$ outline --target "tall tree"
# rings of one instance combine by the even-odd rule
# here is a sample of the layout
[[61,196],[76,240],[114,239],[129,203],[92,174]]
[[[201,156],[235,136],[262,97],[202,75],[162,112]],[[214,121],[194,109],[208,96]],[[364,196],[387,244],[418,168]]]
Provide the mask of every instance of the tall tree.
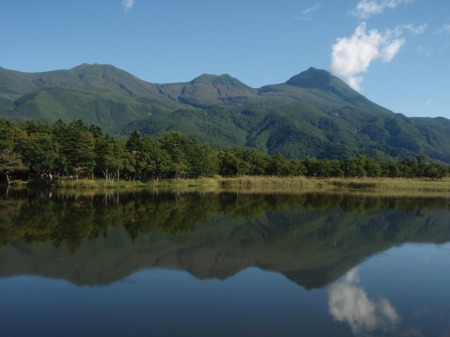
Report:
[[0,119],[0,150],[7,149],[12,149],[14,144],[13,139],[12,133],[13,125],[9,121],[2,119]]
[[188,174],[190,178],[210,177],[218,173],[218,158],[216,152],[206,145],[197,144],[194,140],[190,140],[189,148],[187,150],[189,167]]
[[164,133],[162,137],[159,140],[162,148],[169,154],[171,161],[171,168],[169,174],[171,178],[180,178],[187,177],[189,170],[188,149],[191,144],[189,141],[188,137],[181,133],[176,131]]
[[67,173],[75,174],[84,173],[92,173],[95,166],[95,139],[92,133],[89,132],[87,128],[81,120],[76,120],[68,125],[62,137],[59,141],[61,142],[61,152],[65,159],[66,166],[65,169]]
[[160,143],[151,137],[147,136],[142,139],[142,151],[139,158],[143,172],[146,177],[159,179],[167,175],[172,168],[172,163],[171,158],[168,152],[164,149]]
[[56,143],[52,134],[50,125],[42,122],[29,122],[25,123],[21,123],[15,128],[14,137],[15,144],[14,149],[20,156],[29,173],[34,174],[44,172],[50,172],[55,170],[58,157],[58,144]]
[[115,140],[108,135],[106,135],[103,137],[97,133],[97,139],[95,143],[95,162],[96,164],[95,169],[95,173],[103,175],[106,180],[110,179],[112,174],[115,170],[117,166],[119,166],[118,162],[120,159],[115,150]]
[[0,172],[1,172],[5,175],[7,184],[10,185],[10,173],[21,170],[25,169],[25,168],[19,155],[13,151],[8,149],[4,149],[0,150]]
[[136,151],[141,151],[142,147],[142,137],[138,130],[134,129],[128,138],[127,142],[126,143],[126,149],[131,152]]
[[268,175],[281,176],[289,176],[290,174],[290,168],[289,161],[283,156],[281,154],[277,153],[272,156],[266,171]]

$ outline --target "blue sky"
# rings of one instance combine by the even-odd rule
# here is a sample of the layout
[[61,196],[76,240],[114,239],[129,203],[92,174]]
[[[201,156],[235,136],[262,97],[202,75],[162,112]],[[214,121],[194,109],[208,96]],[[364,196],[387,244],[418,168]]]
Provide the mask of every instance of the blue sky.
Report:
[[0,67],[27,72],[38,72],[59,69],[68,69],[83,63],[113,64],[144,80],[155,83],[180,82],[189,81],[203,73],[220,74],[227,73],[254,87],[283,82],[311,66],[331,71],[373,101],[395,112],[411,116],[436,117],[440,115],[450,119],[450,3],[446,0],[332,0],[323,1],[283,0],[278,1],[254,0],[77,0],[2,0],[0,15]]

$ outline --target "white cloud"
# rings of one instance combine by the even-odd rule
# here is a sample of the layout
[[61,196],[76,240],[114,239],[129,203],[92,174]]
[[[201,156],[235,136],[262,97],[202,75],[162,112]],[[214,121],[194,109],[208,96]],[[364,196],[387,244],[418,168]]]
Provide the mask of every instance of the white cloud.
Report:
[[362,80],[363,80],[362,74],[366,72],[374,61],[381,61],[387,63],[391,62],[398,53],[406,41],[404,37],[405,33],[409,33],[414,36],[425,32],[427,25],[416,25],[410,24],[397,26],[393,29],[388,29],[383,32],[373,29],[366,31],[366,23],[361,23],[356,29],[351,37],[338,38],[336,42],[332,47],[332,55],[331,72],[337,76],[341,77],[353,88],[358,91],[360,90]]
[[409,24],[405,24],[407,25],[398,26],[395,30],[399,33],[397,34],[401,34],[405,31],[407,31],[410,33],[414,36],[422,34],[426,31],[427,27],[427,24],[417,25]]
[[387,299],[381,299],[376,302],[369,299],[364,289],[358,286],[359,280],[356,267],[348,272],[346,276],[342,282],[333,284],[328,288],[329,300],[329,311],[335,320],[342,322],[347,322],[355,335],[365,335],[369,332],[380,329],[386,330],[392,328],[400,322],[400,318],[395,309]]
[[434,54],[434,50],[431,48],[426,47],[421,45],[416,49],[419,54],[429,57],[433,55]]
[[359,91],[362,80],[361,74],[367,71],[372,62],[379,60],[386,62],[390,62],[398,53],[405,41],[403,37],[399,37],[398,32],[391,31],[381,32],[375,29],[366,32],[366,24],[362,23],[356,29],[352,37],[338,38],[336,43],[332,47],[332,57],[331,72],[347,81],[351,87]]
[[441,33],[445,33],[450,34],[450,24],[444,24],[439,31]]
[[406,41],[402,38],[400,39],[396,39],[392,41],[384,47],[385,48],[381,50],[381,59],[385,62],[390,62],[397,54],[405,42]]
[[375,0],[362,0],[358,2],[358,3],[352,14],[363,20],[367,19],[371,16],[377,14],[381,14],[387,9],[393,9],[397,7],[402,4],[408,4],[414,0],[383,0],[379,1]]
[[124,9],[125,12],[127,12],[131,10],[134,6],[134,0],[122,0],[122,5]]
[[313,13],[317,11],[322,7],[321,5],[316,3],[310,7],[302,11],[300,15],[296,17],[297,20],[302,21],[308,21],[312,20],[313,16]]

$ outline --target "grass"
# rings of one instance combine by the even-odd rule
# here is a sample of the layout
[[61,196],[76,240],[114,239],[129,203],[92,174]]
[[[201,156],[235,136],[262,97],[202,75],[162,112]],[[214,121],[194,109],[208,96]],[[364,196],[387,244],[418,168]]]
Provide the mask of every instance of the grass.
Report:
[[146,188],[194,190],[198,189],[219,190],[237,190],[287,192],[294,192],[315,190],[328,191],[355,191],[378,192],[403,192],[407,193],[418,192],[450,193],[450,178],[438,180],[395,178],[357,178],[353,179],[341,178],[315,178],[299,177],[243,176],[230,178],[217,176],[212,178],[191,179],[155,180],[147,182],[124,180],[118,182],[110,180],[98,179],[58,179],[51,182],[47,181],[30,181],[28,186],[70,189],[135,189]]
[[217,178],[201,178],[197,179],[174,179],[164,180],[152,181],[148,183],[148,186],[155,187],[189,187],[208,186],[219,187],[220,184]]
[[295,177],[240,177],[236,178],[224,178],[218,179],[222,188],[239,190],[242,191],[246,190],[254,192],[266,192],[270,191],[277,192],[294,193],[314,191],[328,192],[377,193],[385,195],[400,196],[411,196],[450,195],[450,178],[446,178],[441,180],[419,179],[395,178],[356,178],[352,179],[344,178],[317,178]]
[[122,188],[136,188],[148,186],[144,182],[138,181],[132,181],[124,180],[119,182],[110,180],[100,179],[71,179],[59,178],[52,181],[46,180],[33,180],[28,183],[29,186],[34,187],[43,187],[71,189],[99,189]]
[[392,178],[365,178],[361,179],[329,179],[328,183],[339,188],[388,191],[410,191],[433,192],[450,192],[450,178],[445,178],[440,180],[422,179]]

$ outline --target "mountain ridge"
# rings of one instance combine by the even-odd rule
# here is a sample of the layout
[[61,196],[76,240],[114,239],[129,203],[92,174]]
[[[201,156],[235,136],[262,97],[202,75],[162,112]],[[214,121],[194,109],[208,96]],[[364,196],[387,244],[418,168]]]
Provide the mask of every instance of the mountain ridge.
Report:
[[393,112],[371,101],[351,88],[344,82],[327,71],[311,67],[282,83],[253,88],[227,74],[220,75],[202,74],[188,82],[158,84],[144,81],[133,75],[112,65],[92,64],[83,64],[70,69],[36,73],[26,73],[0,68],[0,117],[16,121],[41,120],[53,122],[59,119],[68,122],[81,118],[85,123],[98,125],[110,134],[126,136],[135,128],[143,134],[158,136],[167,131],[178,130],[218,148],[235,147],[252,147],[271,154],[278,152],[290,158],[313,157],[339,159],[363,153],[379,159],[402,158],[418,155],[425,155],[431,159],[450,163],[450,119],[410,118]]

